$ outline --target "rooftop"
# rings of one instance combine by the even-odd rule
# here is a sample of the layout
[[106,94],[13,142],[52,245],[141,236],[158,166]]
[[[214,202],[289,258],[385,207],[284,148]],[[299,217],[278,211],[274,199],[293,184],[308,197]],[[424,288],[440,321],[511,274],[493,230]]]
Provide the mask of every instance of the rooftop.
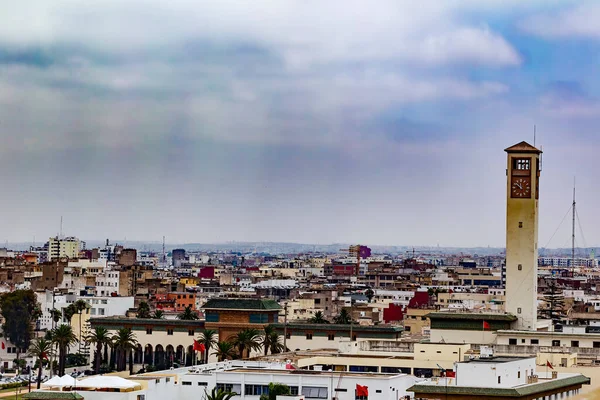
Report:
[[202,309],[223,309],[246,310],[280,310],[281,306],[276,301],[268,299],[246,298],[215,298],[207,301],[202,307]]
[[521,385],[509,388],[483,387],[460,386],[441,384],[437,381],[430,381],[417,384],[406,390],[417,394],[442,394],[458,396],[513,397],[536,396],[534,395],[550,392],[555,390],[574,386],[590,384],[590,379],[580,374],[559,374],[558,379],[548,379],[540,380],[536,383]]
[[495,357],[479,358],[478,358],[466,361],[463,361],[463,363],[476,363],[474,364],[481,363],[506,363],[526,359],[531,357],[524,357],[502,356],[493,356]]
[[521,142],[505,149],[506,152],[511,153],[533,153],[538,154],[542,153],[542,151],[524,141]]
[[[303,329],[316,330],[339,331],[348,331],[352,330],[358,332],[370,331],[371,332],[400,333],[403,331],[403,327],[392,325],[360,325],[355,323],[354,325],[346,324],[320,324],[296,322],[287,322],[287,329]],[[284,329],[284,324],[280,323],[276,323],[271,325],[278,329]]]
[[514,315],[501,313],[481,313],[447,312],[434,312],[427,314],[427,317],[437,319],[469,320],[492,321],[503,321],[512,322],[518,320]]

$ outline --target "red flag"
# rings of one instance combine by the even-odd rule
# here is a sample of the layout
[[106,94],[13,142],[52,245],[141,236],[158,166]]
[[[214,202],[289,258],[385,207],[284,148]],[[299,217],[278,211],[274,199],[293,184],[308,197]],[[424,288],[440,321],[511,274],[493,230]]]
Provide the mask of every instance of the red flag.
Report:
[[285,367],[286,369],[291,370],[295,370],[296,368],[291,363],[287,363]]
[[552,365],[548,360],[546,366],[553,370],[554,369]]
[[199,342],[194,339],[193,350],[196,351],[202,351],[203,346],[202,343]]
[[491,329],[490,325],[487,321],[483,321],[483,328],[484,330],[489,329],[487,330]]
[[357,384],[356,385],[356,396],[359,397],[368,397],[368,387]]
[[451,370],[446,370],[445,374],[447,378],[455,378],[456,376],[456,372]]
[[1,348],[4,349],[5,349],[5,344],[3,341],[1,344]]
[[46,352],[42,352],[41,354],[41,358],[44,359],[48,360],[48,356]]
[[200,343],[198,347],[198,349],[199,351],[204,353],[206,349],[204,344],[202,343]]

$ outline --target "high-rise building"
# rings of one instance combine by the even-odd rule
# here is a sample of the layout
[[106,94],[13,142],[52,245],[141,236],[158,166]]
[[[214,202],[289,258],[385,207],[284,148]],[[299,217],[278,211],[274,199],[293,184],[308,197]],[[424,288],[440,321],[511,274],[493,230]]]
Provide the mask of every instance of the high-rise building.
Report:
[[538,250],[538,214],[540,163],[540,150],[524,141],[504,150],[507,154],[507,186],[506,251],[506,311],[518,318],[513,327],[518,330],[537,330],[537,272]]
[[79,257],[79,253],[82,248],[82,243],[78,238],[74,237],[70,237],[62,238],[57,236],[49,238],[48,245],[48,256],[49,260],[54,260],[66,257],[70,259],[76,259]]

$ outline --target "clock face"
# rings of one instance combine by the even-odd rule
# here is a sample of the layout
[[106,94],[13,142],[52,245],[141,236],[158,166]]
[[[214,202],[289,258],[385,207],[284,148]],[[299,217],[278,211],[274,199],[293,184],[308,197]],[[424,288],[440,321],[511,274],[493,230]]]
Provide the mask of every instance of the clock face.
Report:
[[512,180],[511,191],[512,197],[517,198],[531,198],[531,189],[530,180],[526,178],[516,178]]

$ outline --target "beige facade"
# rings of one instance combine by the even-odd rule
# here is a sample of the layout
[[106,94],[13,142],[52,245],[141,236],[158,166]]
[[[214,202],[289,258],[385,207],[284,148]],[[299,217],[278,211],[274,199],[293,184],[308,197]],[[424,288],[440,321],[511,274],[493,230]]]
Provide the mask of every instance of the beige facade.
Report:
[[407,308],[405,315],[404,313],[403,322],[405,331],[406,331],[412,334],[421,334],[430,328],[430,321],[427,315],[433,311],[428,309]]
[[436,305],[440,308],[471,310],[500,311],[504,311],[505,296],[501,295],[496,295],[481,293],[463,293],[456,292],[452,293],[438,293]]
[[539,164],[540,151],[527,143],[523,142],[507,149],[507,191],[506,246],[506,311],[517,317],[515,328],[521,330],[537,330],[537,272],[538,250],[538,180],[540,175]]

